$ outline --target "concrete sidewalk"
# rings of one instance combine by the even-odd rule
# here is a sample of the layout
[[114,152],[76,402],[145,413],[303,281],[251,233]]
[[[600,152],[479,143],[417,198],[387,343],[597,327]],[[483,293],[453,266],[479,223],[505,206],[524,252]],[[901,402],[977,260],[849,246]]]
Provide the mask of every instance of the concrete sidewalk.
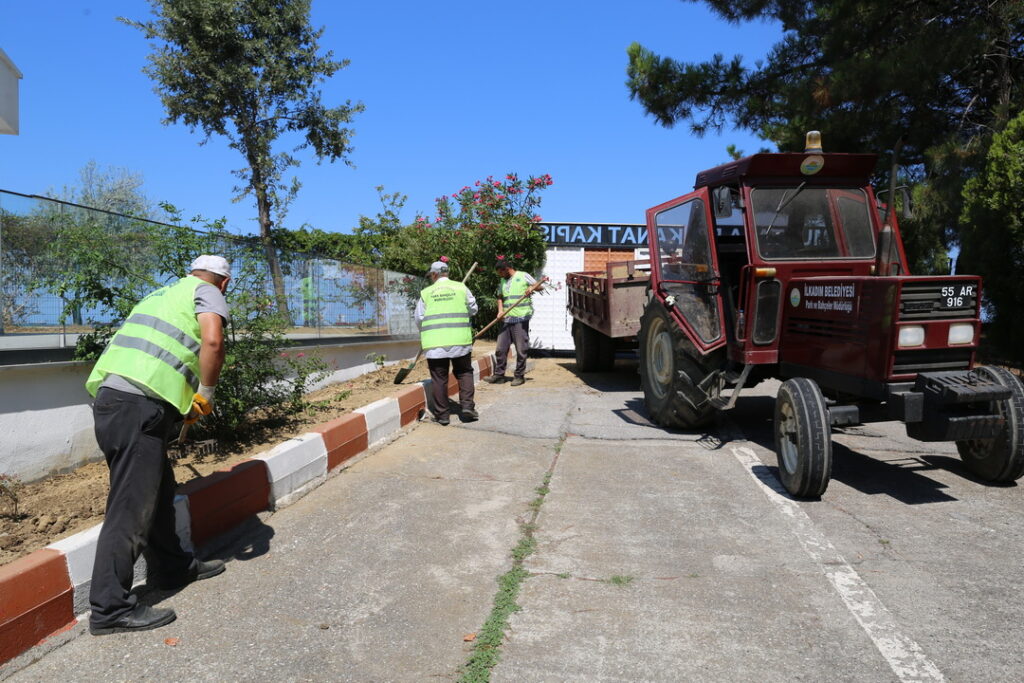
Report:
[[1024,541],[1020,525],[1024,503],[1019,487],[989,487],[962,475],[949,444],[927,445],[900,437],[897,424],[870,425],[837,435],[835,478],[821,501],[795,501],[779,493],[770,431],[772,386],[761,387],[707,433],[668,432],[645,420],[634,366],[615,373],[550,382],[538,371],[524,387],[483,386],[478,394],[481,421],[444,428],[428,423],[372,454],[296,503],[250,529],[230,551],[228,573],[162,600],[179,611],[178,622],[157,631],[100,638],[81,636],[14,676],[14,680],[232,680],[451,681],[460,678],[474,651],[466,636],[482,636],[499,588],[495,579],[513,568],[513,547],[526,548],[514,611],[508,621],[491,681],[892,681],[1021,680],[1024,599],[1015,587]]
[[[509,568],[509,552],[520,534],[517,524],[554,457],[555,438],[521,438],[493,431],[504,421],[493,400],[498,391],[480,391],[482,419],[473,430],[463,428],[456,418],[447,429],[428,423],[364,459],[291,506],[264,519],[262,527],[250,528],[240,543],[225,553],[229,569],[223,576],[190,586],[176,595],[151,594],[162,605],[176,608],[178,621],[155,631],[100,637],[80,636],[14,676],[17,681],[88,680],[331,680],[364,681],[450,679],[457,676],[471,646],[463,637],[478,630],[490,610],[497,576]],[[164,643],[167,638],[179,639],[174,647]]]

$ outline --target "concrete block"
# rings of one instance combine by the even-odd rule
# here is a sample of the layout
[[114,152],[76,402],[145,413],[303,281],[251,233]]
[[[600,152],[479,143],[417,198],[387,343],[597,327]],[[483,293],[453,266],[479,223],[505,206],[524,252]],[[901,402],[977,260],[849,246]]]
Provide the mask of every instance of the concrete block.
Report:
[[82,614],[90,608],[88,598],[96,551],[96,547],[102,524],[97,525],[51,544],[47,548],[60,552],[65,558],[70,581],[74,590],[73,597],[73,611],[75,615]]
[[246,460],[230,468],[190,481],[179,487],[179,494],[187,496],[191,522],[191,539],[195,546],[200,546],[220,534],[229,530],[244,520],[268,508],[270,501],[270,482],[266,462],[262,460]]
[[63,553],[49,548],[45,548],[0,567],[0,663],[6,662],[57,631],[66,627],[76,619],[73,610],[73,590],[68,571],[68,567]]
[[353,413],[318,426],[310,431],[322,434],[327,452],[327,465],[329,470],[333,470],[349,459],[368,448],[369,443],[366,417],[360,413]]
[[259,455],[254,458],[266,462],[271,489],[270,494],[272,503],[276,507],[289,503],[292,495],[308,484],[326,475],[327,469],[327,450],[322,434],[315,432],[311,432],[283,442],[267,453]]
[[415,384],[408,387],[404,387],[397,392],[396,399],[398,400],[402,426],[416,422],[426,407],[426,396],[423,385]]
[[401,428],[401,415],[397,398],[384,398],[353,411],[365,415],[367,425],[369,446],[372,446],[380,442]]

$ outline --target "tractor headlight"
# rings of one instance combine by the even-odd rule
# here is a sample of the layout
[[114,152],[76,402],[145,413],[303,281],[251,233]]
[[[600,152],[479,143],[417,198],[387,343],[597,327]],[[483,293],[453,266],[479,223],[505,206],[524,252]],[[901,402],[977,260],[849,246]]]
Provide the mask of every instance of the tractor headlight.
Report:
[[948,345],[958,345],[969,344],[974,341],[974,325],[971,323],[959,323],[950,325],[948,333]]
[[925,338],[925,330],[923,326],[915,325],[913,326],[906,326],[900,327],[898,337],[898,347],[902,348],[919,346],[923,345]]

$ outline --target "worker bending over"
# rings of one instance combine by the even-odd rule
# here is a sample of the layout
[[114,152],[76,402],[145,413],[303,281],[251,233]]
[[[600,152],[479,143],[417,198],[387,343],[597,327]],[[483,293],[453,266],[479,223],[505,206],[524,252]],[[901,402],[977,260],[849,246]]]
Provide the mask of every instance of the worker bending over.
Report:
[[427,274],[433,284],[422,290],[414,315],[420,327],[421,344],[431,376],[435,421],[441,425],[449,425],[448,390],[449,365],[459,384],[460,418],[464,423],[478,419],[474,399],[475,392],[471,357],[473,336],[470,319],[478,310],[476,299],[465,284],[448,279],[449,269],[447,263],[439,261],[432,263]]
[[183,416],[191,423],[212,411],[214,391],[224,359],[224,328],[229,316],[224,294],[230,275],[229,263],[220,256],[201,255],[191,264],[191,274],[172,285],[154,291],[138,303],[108,345],[89,376],[85,387],[96,399],[93,405],[96,439],[109,467],[110,485],[105,517],[98,540],[90,590],[90,633],[98,635],[158,628],[175,620],[174,610],[140,605],[131,591],[135,561],[146,547],[151,582],[159,588],[172,589],[219,574],[226,568],[221,560],[201,561],[182,546],[176,531],[174,500],[176,483],[166,448],[175,423]]

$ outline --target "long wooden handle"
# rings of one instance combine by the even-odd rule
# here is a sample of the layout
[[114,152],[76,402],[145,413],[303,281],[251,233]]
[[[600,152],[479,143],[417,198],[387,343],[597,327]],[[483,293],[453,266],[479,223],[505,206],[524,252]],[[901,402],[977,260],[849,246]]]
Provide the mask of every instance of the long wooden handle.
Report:
[[502,319],[507,316],[507,313],[527,299],[525,298],[538,290],[542,286],[545,281],[546,280],[542,278],[529,287],[520,298],[511,306],[489,323],[477,333],[474,335],[474,339],[478,338],[485,332]]

